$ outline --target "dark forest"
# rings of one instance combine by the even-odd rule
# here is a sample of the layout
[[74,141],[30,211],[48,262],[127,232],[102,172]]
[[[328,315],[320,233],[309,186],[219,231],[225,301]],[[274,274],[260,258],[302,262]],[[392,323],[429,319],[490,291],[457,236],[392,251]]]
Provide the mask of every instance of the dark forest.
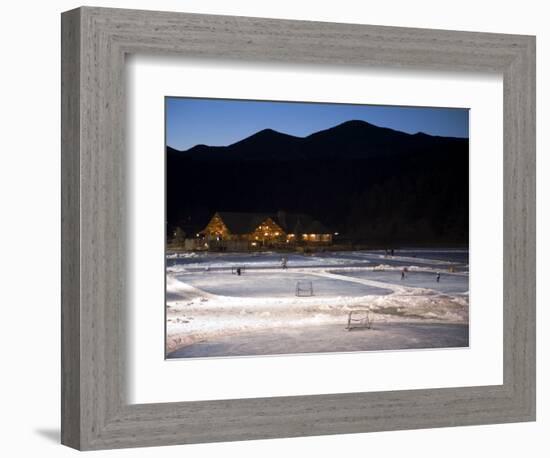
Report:
[[410,134],[375,126],[363,121],[351,121],[301,138],[266,129],[229,146],[217,147],[198,145],[186,151],[178,151],[168,146],[166,152],[166,209],[168,234],[178,227],[190,235],[202,229],[216,211],[226,211],[274,213],[281,210],[312,215],[339,235],[340,240],[373,246],[422,245],[464,245],[468,243],[469,180],[469,139],[432,136],[421,133]]

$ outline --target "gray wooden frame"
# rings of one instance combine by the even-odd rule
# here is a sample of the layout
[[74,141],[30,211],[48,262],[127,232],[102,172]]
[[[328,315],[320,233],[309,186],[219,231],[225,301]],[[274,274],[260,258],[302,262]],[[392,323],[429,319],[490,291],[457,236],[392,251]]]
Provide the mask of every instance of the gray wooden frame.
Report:
[[[314,435],[526,421],[535,420],[535,37],[526,36],[266,19],[83,7],[62,14],[62,443],[81,450]],[[125,393],[125,368],[126,246],[124,237],[126,192],[125,110],[124,61],[127,53],[148,53],[281,62],[496,72],[504,77],[504,372],[502,385],[450,388],[136,405],[127,404]]]

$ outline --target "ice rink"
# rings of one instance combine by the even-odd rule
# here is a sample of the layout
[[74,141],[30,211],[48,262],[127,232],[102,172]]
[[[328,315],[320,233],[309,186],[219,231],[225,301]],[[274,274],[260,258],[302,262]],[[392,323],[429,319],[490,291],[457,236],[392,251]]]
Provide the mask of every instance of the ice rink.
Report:
[[[311,284],[313,296],[347,296],[352,297],[372,295],[384,295],[392,293],[391,289],[385,289],[358,283],[329,278],[324,278],[306,273],[287,271],[280,269],[275,269],[264,272],[250,269],[245,271],[240,275],[232,274],[229,270],[194,272],[176,275],[177,279],[210,294],[234,297],[283,297],[296,296],[296,287],[299,282],[302,289],[307,289]],[[301,295],[309,294],[309,291],[301,291]]]
[[378,271],[374,270],[368,270],[360,271],[356,270],[354,271],[333,271],[335,273],[356,278],[363,278],[384,283],[388,283],[398,285],[403,285],[418,288],[430,289],[447,294],[464,294],[468,293],[469,285],[469,277],[463,273],[440,273],[440,278],[438,283],[437,278],[437,272],[418,271],[416,270],[406,272],[405,277],[401,279],[401,270]]

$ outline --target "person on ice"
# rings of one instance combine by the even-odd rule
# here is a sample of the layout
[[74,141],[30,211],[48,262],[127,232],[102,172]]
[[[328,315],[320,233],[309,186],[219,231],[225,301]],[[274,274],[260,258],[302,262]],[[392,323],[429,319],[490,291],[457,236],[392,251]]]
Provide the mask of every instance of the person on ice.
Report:
[[406,270],[404,267],[401,272],[401,280],[404,280],[405,278],[405,274]]
[[241,274],[241,268],[239,267],[235,270],[237,271],[237,275],[240,276]]
[[441,275],[440,272],[437,272],[436,278],[436,282],[439,283]]
[[287,265],[288,259],[286,256],[283,256],[281,260],[281,265],[282,269],[287,269]]

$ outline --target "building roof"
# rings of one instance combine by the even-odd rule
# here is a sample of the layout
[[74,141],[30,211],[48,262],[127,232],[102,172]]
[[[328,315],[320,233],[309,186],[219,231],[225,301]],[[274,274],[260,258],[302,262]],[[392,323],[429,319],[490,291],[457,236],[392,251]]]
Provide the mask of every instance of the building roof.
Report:
[[303,233],[326,234],[330,233],[330,230],[319,221],[306,214],[297,214],[282,212],[278,212],[273,219],[288,233],[292,233],[296,234]]
[[230,232],[234,234],[246,234],[251,233],[263,222],[270,218],[277,224],[287,233],[301,234],[299,233],[326,234],[332,232],[320,222],[305,214],[296,214],[279,211],[277,214],[261,213],[227,212],[216,212],[220,217]]
[[217,212],[225,225],[232,234],[245,234],[253,232],[258,226],[268,218],[272,216],[268,214],[256,213],[230,212]]

